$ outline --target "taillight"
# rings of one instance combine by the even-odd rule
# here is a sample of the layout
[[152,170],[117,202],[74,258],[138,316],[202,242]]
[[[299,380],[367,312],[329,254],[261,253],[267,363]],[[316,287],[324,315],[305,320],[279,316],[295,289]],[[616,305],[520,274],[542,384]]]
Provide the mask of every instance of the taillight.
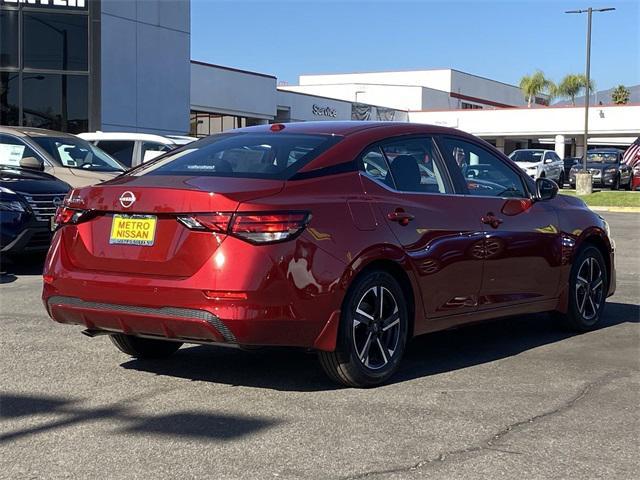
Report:
[[222,233],[226,233],[232,216],[232,213],[216,213],[212,214],[198,214],[187,216],[178,216],[178,221],[190,229],[195,230],[209,231]]
[[195,214],[187,216],[178,216],[178,221],[188,228],[194,230],[226,233],[256,244],[261,244],[279,242],[293,238],[302,232],[310,220],[310,214],[306,212],[253,212],[251,213],[235,213]]
[[67,224],[77,224],[83,221],[87,220],[93,216],[91,211],[87,210],[83,210],[70,208],[65,206],[61,206],[57,208],[54,220],[55,229]]
[[233,220],[230,233],[233,235],[254,243],[267,243],[283,241],[294,237],[303,231],[310,219],[310,215],[306,212],[283,212],[261,213],[245,213],[235,214]]

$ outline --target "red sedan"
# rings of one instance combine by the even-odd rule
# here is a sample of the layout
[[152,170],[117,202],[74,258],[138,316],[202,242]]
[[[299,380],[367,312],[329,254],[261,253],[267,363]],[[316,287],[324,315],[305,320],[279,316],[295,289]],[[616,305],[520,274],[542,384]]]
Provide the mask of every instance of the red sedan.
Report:
[[332,379],[345,385],[363,387],[386,382],[399,367],[407,342],[414,336],[480,320],[538,312],[553,312],[560,321],[581,332],[597,327],[607,298],[615,289],[614,250],[606,222],[575,197],[557,196],[557,184],[544,178],[533,181],[509,159],[484,141],[456,130],[426,125],[358,122],[311,122],[258,126],[215,135],[173,151],[108,182],[72,191],[56,215],[57,227],[45,266],[43,300],[49,314],[56,322],[83,325],[88,336],[107,334],[120,350],[135,357],[165,357],[177,351],[183,342],[242,346],[295,346],[318,351],[322,367]]

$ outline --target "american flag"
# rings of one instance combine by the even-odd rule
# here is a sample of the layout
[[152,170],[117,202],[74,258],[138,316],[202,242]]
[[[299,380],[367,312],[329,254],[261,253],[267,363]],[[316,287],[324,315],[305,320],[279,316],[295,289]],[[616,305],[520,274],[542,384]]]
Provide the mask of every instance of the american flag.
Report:
[[633,167],[640,164],[640,136],[634,142],[634,143],[629,146],[625,152],[623,156],[623,162],[631,167]]

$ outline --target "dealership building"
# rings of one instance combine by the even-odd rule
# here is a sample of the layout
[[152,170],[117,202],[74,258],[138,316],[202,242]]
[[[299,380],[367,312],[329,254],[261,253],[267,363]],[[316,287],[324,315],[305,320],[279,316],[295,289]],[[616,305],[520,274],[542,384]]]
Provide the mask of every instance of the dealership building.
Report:
[[[568,144],[574,154],[580,154],[581,109],[568,107],[547,108],[548,99],[539,95],[529,109],[519,87],[451,69],[311,75],[301,75],[298,85],[279,85],[275,76],[192,60],[190,56],[190,1],[183,0],[0,0],[0,124],[32,126],[77,133],[87,131],[126,131],[203,136],[235,128],[263,123],[320,120],[377,120],[431,123],[459,128],[481,136],[507,152],[519,147],[550,143],[560,154]],[[629,144],[640,132],[640,105],[619,107],[607,106],[592,110],[591,129],[595,142]]]

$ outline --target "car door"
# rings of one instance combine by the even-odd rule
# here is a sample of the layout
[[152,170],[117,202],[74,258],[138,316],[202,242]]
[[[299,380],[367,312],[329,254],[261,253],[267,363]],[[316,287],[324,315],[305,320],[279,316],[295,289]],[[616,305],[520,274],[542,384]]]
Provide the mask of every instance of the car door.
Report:
[[561,172],[560,171],[560,166],[558,162],[559,158],[556,160],[554,152],[545,152],[543,163],[543,167],[546,173],[546,177],[551,179],[557,182],[559,180]]
[[472,312],[477,309],[477,301],[482,275],[482,259],[473,254],[483,236],[481,225],[477,217],[471,213],[474,199],[454,195],[454,189],[431,137],[406,137],[383,142],[370,147],[361,157],[364,190],[374,207],[389,227],[409,260],[421,289],[424,308],[427,318]]
[[504,157],[478,141],[465,137],[446,136],[441,139],[443,152],[453,166],[452,177],[461,176],[466,186],[465,197],[472,199],[473,216],[483,224],[484,244],[475,252],[484,260],[483,277],[479,295],[479,310],[484,310],[552,299],[557,296],[560,278],[561,260],[561,239],[556,211],[550,202],[533,202],[523,174]]

